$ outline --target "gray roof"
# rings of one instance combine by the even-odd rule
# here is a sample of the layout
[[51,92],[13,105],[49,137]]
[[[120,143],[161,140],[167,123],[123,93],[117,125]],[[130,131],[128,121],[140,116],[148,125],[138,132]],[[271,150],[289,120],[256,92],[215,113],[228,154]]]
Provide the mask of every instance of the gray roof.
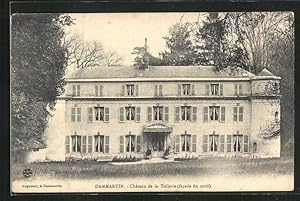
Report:
[[237,77],[254,77],[255,75],[247,71],[240,68],[227,68],[218,72],[214,66],[150,66],[148,70],[143,70],[136,67],[127,66],[125,67],[94,67],[82,68],[77,70],[68,76],[66,78],[73,79],[81,79],[116,78],[134,78],[138,77],[145,78],[208,78]]

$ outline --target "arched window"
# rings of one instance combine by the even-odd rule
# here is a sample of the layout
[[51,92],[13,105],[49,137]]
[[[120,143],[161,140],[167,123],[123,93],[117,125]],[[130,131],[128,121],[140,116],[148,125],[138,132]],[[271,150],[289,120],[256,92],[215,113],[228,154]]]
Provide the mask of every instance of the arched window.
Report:
[[256,153],[257,151],[257,143],[255,141],[253,144],[253,153]]

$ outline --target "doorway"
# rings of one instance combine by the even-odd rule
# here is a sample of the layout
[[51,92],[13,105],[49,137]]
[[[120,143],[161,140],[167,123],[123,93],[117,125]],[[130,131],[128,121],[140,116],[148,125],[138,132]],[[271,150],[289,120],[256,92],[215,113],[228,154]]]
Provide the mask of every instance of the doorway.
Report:
[[152,157],[163,157],[165,149],[165,136],[163,135],[151,135],[149,136],[148,137],[148,146],[152,151]]

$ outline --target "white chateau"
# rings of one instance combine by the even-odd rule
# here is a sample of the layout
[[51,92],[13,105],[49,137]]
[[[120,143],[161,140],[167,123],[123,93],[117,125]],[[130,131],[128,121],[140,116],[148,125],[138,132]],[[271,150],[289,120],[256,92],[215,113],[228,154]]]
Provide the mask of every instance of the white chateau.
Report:
[[55,116],[51,119],[47,133],[47,144],[46,159],[53,160],[65,160],[71,157],[86,159],[108,159],[125,154],[140,157],[144,157],[146,150],[151,150],[152,157],[162,157],[166,149],[170,150],[172,157],[180,157],[186,155],[199,157],[210,156],[233,157],[280,157],[280,137],[270,140],[259,137],[266,132],[280,132],[279,124],[280,118],[280,97],[279,86],[281,78],[274,75],[266,69],[255,75],[238,67],[234,70],[229,68],[219,71],[213,66],[151,66],[144,70],[133,67],[95,67],[79,69],[67,78],[66,90],[64,95],[57,97]]

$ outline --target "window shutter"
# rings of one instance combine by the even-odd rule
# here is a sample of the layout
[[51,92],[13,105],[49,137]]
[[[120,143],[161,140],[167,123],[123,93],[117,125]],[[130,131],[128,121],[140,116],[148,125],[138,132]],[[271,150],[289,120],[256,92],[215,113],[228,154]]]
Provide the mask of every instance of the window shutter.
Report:
[[77,85],[77,96],[80,96],[80,85]]
[[104,86],[100,85],[100,95],[102,98],[103,94],[103,87]]
[[178,96],[181,96],[181,84],[178,84]]
[[195,88],[194,84],[191,84],[191,95],[195,95]]
[[203,152],[208,152],[208,135],[203,135]]
[[140,107],[136,107],[136,111],[135,109],[136,115],[136,122],[140,122],[141,120],[141,113],[140,115],[141,111],[141,108]]
[[204,107],[204,122],[208,122],[209,116],[208,107]]
[[88,122],[92,122],[93,120],[93,109],[94,108],[90,107],[88,109]]
[[243,138],[244,144],[244,152],[247,152],[245,153],[249,152],[249,136],[248,135],[244,135],[244,140]]
[[148,107],[147,111],[148,109],[148,119],[147,117],[148,122],[152,122],[152,118],[153,112],[152,111],[152,107]]
[[155,96],[158,96],[158,85],[156,83],[155,88]]
[[93,149],[93,136],[88,136],[88,153],[92,153]]
[[225,136],[224,135],[220,135],[220,152],[224,152],[225,150],[225,146],[224,148],[225,144],[224,146],[225,142]]
[[109,153],[109,136],[105,136],[104,139],[105,143],[104,141],[105,146],[104,153]]
[[180,107],[175,107],[175,122],[179,122],[180,120]]
[[242,91],[242,84],[239,84],[239,94],[242,95],[243,94]]
[[98,91],[99,93],[98,89],[98,85],[95,85],[95,96],[98,97],[99,96]]
[[162,96],[162,85],[160,83],[159,88],[159,96]]
[[227,152],[231,152],[231,146],[232,136],[231,135],[227,135],[226,143],[227,147],[226,145]]
[[70,140],[71,142],[70,137],[71,136],[65,136],[65,153],[70,153],[70,148],[71,146],[70,145]]
[[220,120],[221,122],[225,122],[225,107],[221,107],[221,116]]
[[120,153],[124,153],[124,136],[120,136]]
[[237,95],[238,95],[238,84],[234,84],[234,94]]
[[192,135],[192,152],[196,152],[197,148],[196,150],[197,140],[197,135]]
[[239,121],[243,121],[243,107],[239,107]]
[[138,96],[138,89],[139,91],[138,85],[135,85],[135,96]]
[[73,87],[72,92],[72,96],[76,96],[76,85],[71,86]]
[[209,84],[206,84],[205,87],[205,95],[209,95],[210,90],[209,89]]
[[71,121],[74,122],[75,122],[75,108],[71,108]]
[[122,96],[125,96],[125,85],[122,85]]
[[135,136],[137,137],[136,140],[137,138],[136,146],[137,144],[136,148],[136,152],[140,152],[141,150],[141,136]]
[[77,108],[77,121],[81,121],[81,108]]
[[106,107],[104,109],[104,114],[105,114],[104,118],[104,122],[109,122],[109,109],[110,108]]
[[238,109],[239,108],[235,107],[233,109],[233,121],[237,121],[237,115]]
[[81,149],[82,153],[87,153],[87,148],[86,150],[87,146],[87,136],[82,136],[82,138]]
[[120,107],[120,122],[124,122],[125,118],[124,120],[125,116],[125,111],[124,107]]
[[180,150],[180,135],[176,135],[175,138],[175,152],[177,152],[177,154]]
[[164,107],[164,121],[167,122],[169,121],[169,107]]
[[192,117],[192,121],[197,121],[197,107],[192,107],[192,115],[193,113]]
[[223,84],[218,85],[220,86],[220,96],[223,96]]

